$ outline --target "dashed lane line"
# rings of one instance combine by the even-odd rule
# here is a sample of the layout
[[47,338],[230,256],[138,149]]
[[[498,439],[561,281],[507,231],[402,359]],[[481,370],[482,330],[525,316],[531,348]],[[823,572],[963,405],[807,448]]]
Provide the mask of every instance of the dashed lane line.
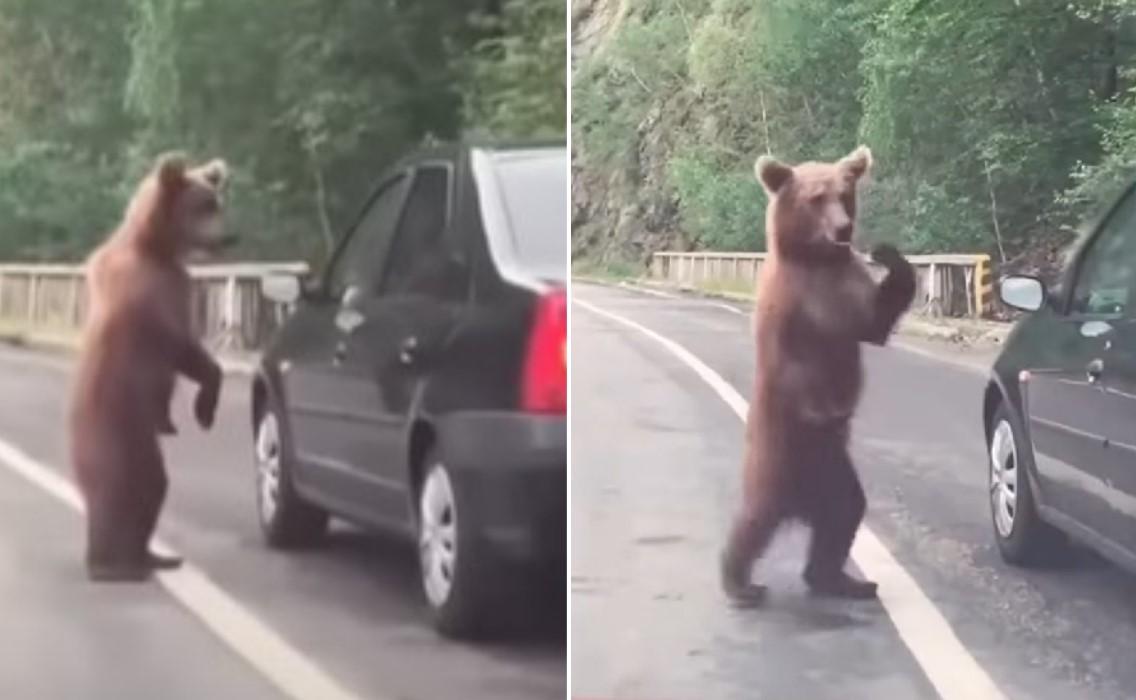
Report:
[[[861,525],[852,549],[852,558],[865,575],[879,582],[879,599],[901,638],[941,698],[945,700],[1005,700],[1003,693],[958,638],[944,617],[913,578],[866,525]],[[642,334],[661,345],[703,379],[744,423],[748,413],[748,403],[727,381],[683,346],[636,322],[578,299],[573,299],[573,303],[594,314]]]
[[[186,561],[178,570],[156,572],[156,579],[171,595],[235,652],[255,668],[285,696],[298,700],[362,700],[347,690],[287,642],[274,630],[256,617],[211,580],[203,571]],[[80,495],[74,485],[51,468],[38,462],[14,445],[0,439],[0,463],[81,514],[84,508]],[[174,554],[173,550],[163,542],[157,540],[153,547],[161,553]]]

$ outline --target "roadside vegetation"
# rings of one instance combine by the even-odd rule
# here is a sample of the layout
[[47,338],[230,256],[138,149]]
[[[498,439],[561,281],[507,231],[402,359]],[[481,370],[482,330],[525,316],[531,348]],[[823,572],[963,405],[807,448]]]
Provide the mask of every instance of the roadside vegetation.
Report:
[[234,166],[228,220],[243,240],[239,256],[259,259],[322,258],[385,163],[421,142],[469,135],[505,138],[564,135],[566,122],[565,9],[563,0],[482,0],[478,2],[337,0],[73,0],[0,0],[0,260],[78,260],[115,224],[126,196],[159,151],[178,148],[199,157],[223,156]]
[[1136,159],[1136,3],[1132,0],[724,0],[646,0],[619,4],[609,0],[576,0],[572,20],[598,39],[575,56],[572,113],[577,180],[573,190],[574,256],[641,264],[654,249],[762,250],[764,198],[751,172],[754,158],[765,151],[792,161],[839,158],[861,142],[871,146],[878,165],[862,199],[861,230],[870,241],[891,240],[908,252],[989,252],[996,261],[1043,270],[1051,267],[1076,226],[1131,176]]

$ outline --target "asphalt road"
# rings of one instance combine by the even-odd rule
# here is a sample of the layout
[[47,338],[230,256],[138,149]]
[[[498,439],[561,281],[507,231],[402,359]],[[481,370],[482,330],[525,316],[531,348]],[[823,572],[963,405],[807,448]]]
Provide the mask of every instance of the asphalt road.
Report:
[[[263,547],[255,517],[247,379],[229,376],[215,429],[207,434],[197,430],[186,410],[191,402],[190,386],[180,386],[175,401],[175,420],[182,434],[165,442],[172,490],[160,528],[161,536],[243,608],[356,698],[382,700],[439,700],[445,698],[500,700],[559,699],[565,697],[567,680],[564,620],[553,622],[536,635],[493,644],[460,644],[441,639],[426,625],[424,603],[418,590],[413,545],[337,526],[325,547],[302,553],[277,553]],[[159,584],[93,586],[82,575],[83,520],[57,498],[0,464],[0,698],[11,699],[173,700],[282,698],[280,691]],[[0,351],[0,438],[60,475],[69,476],[63,423],[69,368],[67,359],[6,349]]]
[[[656,340],[574,303],[572,310],[572,614],[572,696],[664,700],[873,698],[879,700],[937,697],[913,649],[921,645],[926,663],[941,663],[932,640],[901,637],[895,622],[880,603],[819,601],[808,598],[799,579],[808,533],[799,527],[784,530],[756,571],[771,588],[771,599],[763,610],[736,610],[725,603],[717,586],[717,557],[738,498],[743,424],[707,383]],[[986,499],[986,466],[981,421],[981,399],[986,380],[977,360],[924,344],[921,353],[894,347],[866,350],[867,389],[854,425],[854,454],[870,500],[867,523],[946,622],[959,641],[1007,699],[1109,700],[1136,697],[1136,579],[1086,553],[1060,568],[1028,572],[1002,563],[994,546]],[[668,298],[576,283],[573,297],[635,322],[685,347],[747,398],[752,383],[753,349],[749,314],[719,303],[691,298]]]

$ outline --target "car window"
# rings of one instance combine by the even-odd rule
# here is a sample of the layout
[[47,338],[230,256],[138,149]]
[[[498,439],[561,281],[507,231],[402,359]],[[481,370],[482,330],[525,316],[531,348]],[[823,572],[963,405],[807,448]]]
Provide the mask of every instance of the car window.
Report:
[[1110,216],[1082,260],[1071,300],[1070,312],[1092,315],[1119,316],[1133,311],[1131,304],[1134,278],[1136,271],[1136,196],[1129,194],[1118,206]]
[[567,247],[564,242],[564,232],[568,226],[568,202],[564,194],[567,190],[567,156],[563,150],[537,150],[499,156],[496,160],[496,169],[510,226],[514,250],[521,265],[539,275],[562,280],[567,274]]
[[464,288],[454,266],[460,257],[446,236],[449,213],[450,169],[438,166],[429,166],[418,169],[396,232],[379,291],[383,295],[391,295],[415,293],[449,297],[460,293]]
[[388,241],[402,201],[407,177],[400,174],[382,186],[352,230],[347,234],[351,237],[342,245],[333,262],[328,275],[328,293],[338,300],[349,286],[358,286],[372,292],[377,269],[381,262],[383,245]]

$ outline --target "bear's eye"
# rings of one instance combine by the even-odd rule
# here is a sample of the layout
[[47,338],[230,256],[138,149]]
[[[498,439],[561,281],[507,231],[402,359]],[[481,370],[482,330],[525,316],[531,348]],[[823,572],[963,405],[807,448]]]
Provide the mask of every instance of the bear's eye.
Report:
[[808,199],[809,203],[815,206],[818,206],[824,203],[825,197],[825,193],[821,192],[810,195]]

